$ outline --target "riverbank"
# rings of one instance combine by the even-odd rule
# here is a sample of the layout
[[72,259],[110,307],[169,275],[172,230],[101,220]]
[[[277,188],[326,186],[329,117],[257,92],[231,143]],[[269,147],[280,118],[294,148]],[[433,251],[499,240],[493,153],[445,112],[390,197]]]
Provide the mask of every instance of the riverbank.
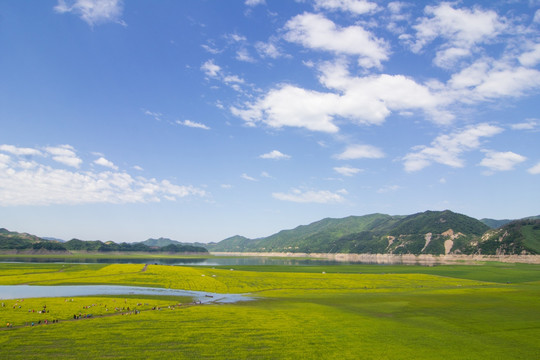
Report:
[[352,262],[376,264],[435,265],[470,264],[480,262],[492,262],[515,263],[540,264],[540,255],[432,255],[424,254],[420,255],[406,254],[401,255],[389,254],[345,254],[311,253],[292,253],[270,252],[266,253],[252,252],[211,252],[210,254],[214,256],[275,257],[298,258],[318,259],[345,262]]

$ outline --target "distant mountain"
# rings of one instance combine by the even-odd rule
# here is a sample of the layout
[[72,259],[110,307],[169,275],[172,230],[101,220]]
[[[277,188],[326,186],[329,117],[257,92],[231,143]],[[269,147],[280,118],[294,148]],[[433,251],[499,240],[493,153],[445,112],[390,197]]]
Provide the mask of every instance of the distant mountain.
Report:
[[169,239],[161,237],[157,239],[150,238],[144,241],[140,242],[140,243],[150,247],[164,247],[168,245],[174,244],[175,245],[181,245],[182,243],[178,241]]
[[0,250],[22,250],[65,251],[67,250],[61,244],[55,241],[49,241],[27,233],[13,232],[1,227],[0,232]]
[[[444,211],[428,211],[407,216],[393,216],[382,214],[373,214],[362,216],[351,216],[340,219],[327,218],[307,225],[302,225],[290,230],[284,230],[270,236],[251,240],[238,235],[214,244],[206,244],[209,251],[234,252],[294,252],[317,253],[379,253],[402,254],[465,254],[484,253],[494,254],[503,250],[489,242],[484,243],[482,240],[490,230],[490,226],[481,221],[468,216],[446,210]],[[537,250],[535,240],[536,232],[526,226],[516,228],[514,238],[520,238],[522,231],[526,233],[524,245],[516,246],[504,252],[518,251],[522,253],[540,253],[540,245]]]
[[484,218],[479,220],[481,221],[481,222],[493,229],[500,227],[513,221],[515,220],[508,219],[496,220],[494,219]]
[[120,243],[72,239],[63,243],[53,240],[44,239],[30,234],[13,232],[0,228],[0,250],[79,251],[112,252],[110,251],[191,253],[222,252],[285,252],[318,253],[423,254],[483,254],[487,255],[506,254],[540,254],[540,215],[517,220],[501,220],[485,219],[479,220],[447,210],[445,211],[427,211],[415,214],[394,216],[379,213],[361,216],[351,216],[339,219],[327,218],[288,230],[283,230],[270,236],[256,239],[251,239],[238,235],[223,240],[217,243],[184,243],[166,238],[150,239],[137,243]]
[[49,240],[25,233],[12,232],[2,228],[0,231],[0,250],[13,250],[27,252],[37,251],[43,253],[52,251],[59,252],[77,251],[106,252],[116,251],[121,252],[156,252],[181,253],[208,253],[207,249],[201,246],[197,246],[190,244],[183,244],[171,240],[166,244],[158,249],[149,246],[142,243],[122,243],[118,244],[111,241],[104,242],[97,240],[91,241],[87,241],[76,239],[72,239],[63,243],[56,240]]
[[527,220],[525,219],[534,220],[540,219],[540,215],[536,216],[527,217],[522,219],[506,219],[498,220],[486,218],[480,219],[481,223],[482,222],[491,228],[494,229],[501,227],[514,221],[521,220]]
[[40,237],[45,240],[58,242],[62,243],[66,242],[65,240],[57,238],[51,237]]

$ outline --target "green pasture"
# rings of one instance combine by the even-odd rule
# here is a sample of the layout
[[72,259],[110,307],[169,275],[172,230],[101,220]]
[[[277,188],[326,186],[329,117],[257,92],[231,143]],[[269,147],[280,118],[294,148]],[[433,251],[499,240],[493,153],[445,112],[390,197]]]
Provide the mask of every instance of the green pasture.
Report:
[[[193,305],[186,299],[138,295],[109,297],[49,298],[2,300],[5,306],[0,308],[0,357],[4,359],[37,359],[54,357],[64,359],[96,358],[147,359],[467,359],[534,359],[540,357],[540,265],[485,263],[487,264],[427,267],[411,266],[303,266],[295,267],[261,266],[225,268],[189,267],[151,265],[144,269],[144,265],[0,264],[0,284],[56,285],[61,284],[113,284],[163,287],[214,292],[249,294],[255,300],[228,304]],[[46,325],[25,326],[38,315],[53,316],[60,322]],[[92,311],[93,318],[74,320],[72,315]],[[42,309],[45,304],[50,313],[36,314],[28,309]],[[140,310],[137,314],[125,315],[127,308]],[[14,328],[5,328],[6,321],[14,323]]]

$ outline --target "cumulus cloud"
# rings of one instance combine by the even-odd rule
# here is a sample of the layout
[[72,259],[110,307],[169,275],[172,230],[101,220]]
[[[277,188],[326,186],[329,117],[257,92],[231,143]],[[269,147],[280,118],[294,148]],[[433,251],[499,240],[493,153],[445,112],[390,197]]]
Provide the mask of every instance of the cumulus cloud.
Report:
[[288,159],[291,157],[288,155],[284,154],[277,150],[276,150],[271,151],[271,152],[260,155],[259,157],[263,159],[272,159],[277,160],[284,159]]
[[58,2],[54,9],[57,13],[71,13],[77,15],[84,21],[91,26],[103,23],[113,22],[126,26],[125,22],[121,18],[123,7],[123,0],[67,0],[58,0]]
[[118,167],[112,162],[103,157],[100,157],[94,161],[95,164],[106,167],[116,170],[118,170]]
[[245,5],[250,6],[264,5],[267,2],[264,0],[245,0]]
[[315,50],[327,51],[339,54],[358,56],[358,64],[366,68],[381,67],[381,61],[388,60],[389,50],[389,46],[384,40],[376,37],[370,32],[358,25],[341,28],[321,14],[305,13],[296,16],[287,22],[285,26],[286,33],[284,37],[287,41],[300,44],[307,48]]
[[208,60],[201,66],[201,70],[209,77],[215,78],[219,75],[221,71],[221,67],[220,66],[215,64],[213,60]]
[[246,48],[242,48],[238,50],[236,54],[236,59],[240,61],[252,63],[255,62],[255,59],[254,59]]
[[[101,203],[114,203],[112,204],[154,202],[163,199],[171,200],[193,195],[198,196],[206,196],[205,191],[191,186],[181,186],[173,184],[167,180],[148,179],[143,177],[133,177],[125,172],[117,171],[117,167],[111,162],[103,158],[97,159],[95,163],[113,169],[105,171],[94,171],[68,170],[49,165],[43,162],[47,157],[39,158],[39,162],[25,160],[24,154],[12,154],[12,156],[0,153],[0,204],[4,206],[25,205],[76,204]],[[64,145],[60,147],[51,147],[45,148],[46,152],[60,159],[55,160],[78,168],[82,160],[74,156],[75,150],[70,145]]]
[[324,9],[328,10],[333,11],[339,10],[349,12],[358,15],[369,13],[375,11],[378,7],[376,3],[365,0],[315,0],[315,9]]
[[498,171],[506,171],[513,170],[516,165],[526,160],[526,157],[523,156],[510,151],[506,152],[500,152],[488,151],[485,156],[480,163],[480,165],[488,168],[491,172]]
[[276,43],[271,41],[272,42],[259,42],[255,43],[255,48],[260,56],[264,58],[268,57],[274,59],[278,58],[278,57],[282,56],[282,54],[278,47]]
[[193,128],[197,128],[206,130],[210,130],[210,126],[209,128],[207,125],[189,120],[179,121],[179,120],[175,122],[180,125]]
[[491,137],[503,131],[502,128],[484,123],[468,127],[463,130],[449,134],[441,135],[431,142],[431,146],[419,146],[414,148],[415,151],[408,154],[403,158],[406,172],[411,172],[418,171],[430,165],[434,162],[453,167],[459,168],[464,166],[464,161],[461,157],[462,153],[476,149],[482,145],[480,139],[484,137]]
[[488,58],[484,58],[475,62],[452,76],[448,83],[448,96],[456,99],[456,101],[473,102],[495,99],[503,97],[518,97],[531,90],[540,88],[540,71],[533,69],[520,66],[514,66],[504,61],[497,61]]
[[247,103],[243,109],[232,106],[230,111],[235,115],[240,117],[248,123],[248,125],[254,126],[258,122],[262,122],[274,128],[280,128],[285,126],[292,127],[302,127],[314,131],[319,131],[333,133],[338,131],[338,127],[332,122],[332,117],[333,109],[336,103],[338,96],[334,94],[317,92],[308,90],[291,85],[283,85],[276,89],[271,90],[263,97],[253,103]]
[[344,166],[340,167],[334,167],[334,170],[340,174],[344,176],[352,176],[362,171],[362,169],[352,167],[348,166]]
[[416,31],[416,40],[412,46],[412,51],[419,52],[428,44],[439,38],[446,40],[439,46],[434,63],[440,67],[449,68],[453,66],[459,59],[471,55],[475,51],[474,46],[478,44],[483,43],[495,37],[503,31],[506,26],[503,19],[500,19],[495,11],[489,10],[483,10],[477,7],[473,9],[463,8],[455,8],[455,3],[443,2],[436,6],[426,6],[425,11],[426,17],[420,19],[418,23],[414,27]]
[[537,65],[540,61],[540,43],[536,43],[536,44],[531,45],[528,50],[520,55],[518,59],[521,64],[525,66],[530,67]]
[[528,169],[527,171],[531,174],[535,175],[540,174],[540,162],[534,166]]
[[335,63],[326,63],[320,66],[319,82],[327,88],[328,92],[315,91],[288,84],[283,84],[269,91],[257,100],[245,103],[243,107],[230,107],[231,112],[253,126],[260,122],[274,128],[291,127],[299,127],[314,131],[333,133],[340,131],[335,120],[347,120],[360,125],[382,124],[393,111],[421,110],[437,123],[449,123],[454,117],[443,108],[449,101],[447,94],[437,93],[425,85],[419,84],[407,77],[400,75],[374,75],[362,77],[351,76],[345,63],[339,61]]
[[244,172],[241,176],[241,178],[242,178],[249,181],[257,181],[257,179],[245,173]]
[[357,145],[351,145],[346,148],[345,151],[335,156],[337,159],[344,160],[360,159],[365,158],[372,159],[376,159],[385,157],[383,151],[376,147],[369,145],[355,144]]
[[76,154],[75,150],[72,146],[68,145],[63,145],[56,147],[46,147],[45,150],[48,153],[52,155],[52,159],[63,164],[77,168],[79,167],[82,161]]
[[273,193],[272,196],[278,200],[294,202],[301,203],[317,203],[321,204],[332,203],[339,203],[344,201],[344,198],[338,192],[334,193],[330,191],[325,190],[313,191],[311,190],[307,191],[303,191],[298,189],[294,189],[288,193]]
[[514,130],[531,130],[535,129],[538,125],[538,122],[534,120],[528,120],[528,121],[521,123],[512,124],[511,127]]
[[30,148],[25,148],[17,147],[13,145],[9,145],[5,144],[4,145],[0,145],[0,151],[6,152],[10,153],[14,155],[27,156],[32,156],[36,155],[39,156],[43,156],[42,152],[36,149]]

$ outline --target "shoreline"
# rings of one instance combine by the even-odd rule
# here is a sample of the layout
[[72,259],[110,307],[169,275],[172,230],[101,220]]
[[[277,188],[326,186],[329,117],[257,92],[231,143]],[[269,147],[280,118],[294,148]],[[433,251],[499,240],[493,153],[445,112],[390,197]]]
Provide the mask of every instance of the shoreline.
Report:
[[274,257],[299,258],[320,259],[342,262],[351,262],[381,264],[405,264],[409,265],[420,264],[424,265],[467,264],[490,261],[494,262],[513,263],[540,264],[540,255],[439,255],[419,254],[421,255],[407,254],[400,255],[392,254],[352,254],[338,253],[334,254],[326,253],[314,253],[270,252],[266,253],[256,252],[209,252],[214,256],[233,256]]

